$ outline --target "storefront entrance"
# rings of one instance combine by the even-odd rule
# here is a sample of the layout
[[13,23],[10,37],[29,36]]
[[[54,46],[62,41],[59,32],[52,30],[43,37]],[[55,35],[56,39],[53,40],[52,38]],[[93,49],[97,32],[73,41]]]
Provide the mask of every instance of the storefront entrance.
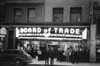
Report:
[[59,62],[72,62],[73,60],[73,52],[78,51],[78,62],[85,62],[89,61],[89,47],[86,45],[88,45],[87,34],[87,30],[89,30],[85,27],[81,27],[69,26],[68,27],[64,26],[48,26],[50,27],[46,26],[36,26],[32,27],[16,27],[16,38],[17,38],[19,42],[16,44],[16,48],[19,49],[24,50],[29,54],[32,56],[34,61],[43,61],[47,60],[47,58],[50,60],[50,57],[52,61],[51,62],[55,63],[57,62],[61,63]]
[[96,45],[96,62],[100,62],[100,45]]
[[[54,59],[55,64],[57,62],[72,62],[72,58],[73,60],[72,55],[72,51],[74,50],[78,50],[79,52],[79,62],[88,62],[89,60],[89,47],[88,49],[85,45],[86,41],[66,41],[68,42],[62,41],[48,41],[34,40],[22,40],[20,39],[18,44],[17,45],[17,49],[25,50],[26,52],[32,56],[34,61],[45,61],[45,59],[47,56],[46,51],[49,50],[51,49],[49,48],[53,48],[53,54],[52,55]],[[49,54],[48,54],[49,56],[51,55]],[[77,47],[79,48],[76,48]]]

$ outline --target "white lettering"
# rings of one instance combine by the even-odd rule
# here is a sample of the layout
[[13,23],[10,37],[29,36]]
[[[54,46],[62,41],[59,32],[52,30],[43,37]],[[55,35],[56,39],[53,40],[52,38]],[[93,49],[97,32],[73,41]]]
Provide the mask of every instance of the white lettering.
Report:
[[66,27],[64,32],[66,33],[69,33],[69,29],[67,28]]
[[47,33],[49,31],[46,29],[44,29],[44,33]]
[[38,34],[39,33],[41,32],[41,28],[38,27],[37,30]]
[[54,28],[55,33],[57,33],[58,28]]
[[59,33],[63,33],[63,28],[59,28]]
[[32,28],[28,28],[28,32],[32,32]]
[[80,34],[80,29],[76,29],[76,34]]
[[28,32],[27,28],[24,28],[24,33],[27,33]]
[[51,28],[48,28],[48,32],[51,33]]
[[20,28],[20,32],[23,33],[23,28]]
[[36,28],[33,28],[33,32],[36,33]]
[[75,31],[72,27],[70,30],[71,35],[72,34],[76,33],[75,32]]
[[[64,27],[42,27],[44,28],[40,27],[24,27],[17,29],[20,31],[18,31],[20,35],[24,35],[29,36],[29,35],[38,36],[46,36],[47,37],[52,36],[65,37],[63,36],[70,37],[80,37],[82,36],[78,36],[82,34],[83,36],[83,31],[82,33],[83,29],[82,31],[81,28],[77,28],[71,27],[73,28],[68,27],[64,28],[66,27],[62,28]],[[86,34],[85,34],[87,31],[85,32],[84,35],[88,35]],[[52,31],[52,32],[51,33],[51,31]]]

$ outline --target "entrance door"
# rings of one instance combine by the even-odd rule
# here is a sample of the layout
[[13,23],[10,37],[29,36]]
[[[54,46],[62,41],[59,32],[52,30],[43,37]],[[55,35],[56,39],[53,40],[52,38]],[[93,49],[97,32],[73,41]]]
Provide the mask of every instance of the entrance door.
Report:
[[96,62],[100,62],[100,45],[96,45]]
[[14,44],[14,30],[9,30],[8,33],[8,44],[7,48],[9,49],[13,49],[14,47],[13,48]]

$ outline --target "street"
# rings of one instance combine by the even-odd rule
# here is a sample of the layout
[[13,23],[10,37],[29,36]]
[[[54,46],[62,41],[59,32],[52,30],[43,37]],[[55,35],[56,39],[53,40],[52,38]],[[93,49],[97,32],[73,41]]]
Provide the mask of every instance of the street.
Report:
[[[76,63],[74,64],[70,63],[65,63],[67,64],[58,65],[60,64],[56,65],[52,65],[55,66],[100,66],[100,63],[80,63],[76,64]],[[30,65],[25,65],[28,66],[46,66],[43,64],[28,64]],[[12,64],[2,64],[4,65],[0,65],[1,66],[16,66]]]

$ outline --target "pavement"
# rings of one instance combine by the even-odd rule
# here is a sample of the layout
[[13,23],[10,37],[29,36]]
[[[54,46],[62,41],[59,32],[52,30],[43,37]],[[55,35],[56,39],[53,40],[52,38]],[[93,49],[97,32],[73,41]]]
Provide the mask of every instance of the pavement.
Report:
[[[54,61],[54,65],[52,66],[100,66],[100,63],[80,63],[80,61],[77,65],[77,63],[72,64],[71,62],[58,62]],[[40,61],[34,60],[36,61],[32,60],[34,61],[28,65],[31,66],[31,65],[34,66],[45,66],[45,61]]]
[[100,66],[100,63],[79,63],[77,64],[73,64],[70,66]]
[[[81,63],[75,64],[77,63],[73,64],[69,62],[57,62],[53,64],[55,65],[45,65],[45,61],[37,61],[33,62],[25,66],[100,66],[100,63]],[[5,64],[1,65],[0,63],[0,66],[16,66],[12,64]]]
[[[69,63],[63,63],[65,64],[61,63],[63,64],[55,64],[51,66],[100,66],[100,63],[80,63],[76,64],[75,62],[75,64]],[[33,64],[31,65],[33,66],[46,66],[43,64],[39,64],[41,65],[37,64]],[[30,65],[28,65],[28,66],[32,66]],[[49,66],[48,64],[47,66]]]

